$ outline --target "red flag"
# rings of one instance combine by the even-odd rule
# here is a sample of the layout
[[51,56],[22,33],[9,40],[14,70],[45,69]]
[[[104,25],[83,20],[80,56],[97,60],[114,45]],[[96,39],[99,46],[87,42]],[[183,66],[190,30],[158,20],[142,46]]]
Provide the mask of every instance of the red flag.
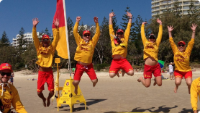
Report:
[[[65,4],[65,0],[57,0],[57,2],[56,11],[54,16],[54,20],[58,19],[59,21],[59,40],[56,48],[58,55],[59,56],[65,59],[70,59],[69,49],[68,38],[68,33],[67,28],[66,17]],[[52,25],[53,37],[56,33],[56,28],[54,24]]]

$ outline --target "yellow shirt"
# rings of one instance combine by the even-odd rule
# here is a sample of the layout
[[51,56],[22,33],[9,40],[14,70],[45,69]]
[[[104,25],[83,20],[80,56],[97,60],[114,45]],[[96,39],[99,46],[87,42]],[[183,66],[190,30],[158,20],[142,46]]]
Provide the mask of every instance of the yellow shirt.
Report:
[[100,30],[99,25],[100,24],[96,23],[96,32],[92,39],[87,43],[82,39],[78,32],[78,24],[80,24],[76,22],[76,24],[75,24],[73,32],[77,46],[74,58],[74,60],[84,63],[92,63],[92,60],[94,52],[95,47],[98,41],[100,34]]
[[54,54],[57,44],[57,43],[59,39],[59,35],[58,31],[59,33],[58,29],[52,32],[56,32],[55,35],[56,33],[56,37],[54,37],[54,39],[52,43],[49,47],[43,47],[41,42],[40,44],[38,37],[37,36],[36,29],[37,28],[33,27],[32,34],[34,42],[35,48],[36,48],[38,61],[35,63],[42,67],[50,67],[52,66],[52,62],[53,60]]
[[124,38],[121,38],[122,43],[124,46],[119,45],[115,45],[114,42],[115,33],[113,29],[113,25],[109,25],[109,32],[111,41],[112,51],[112,57],[115,55],[120,55],[125,58],[127,55],[127,50],[129,35],[130,35],[131,23],[128,23],[127,27],[124,34]]
[[175,70],[183,72],[186,72],[191,71],[190,65],[189,64],[191,52],[194,44],[194,38],[192,38],[188,44],[187,48],[186,48],[185,52],[180,52],[177,47],[175,43],[174,42],[172,36],[171,38],[170,36],[169,41],[171,45],[172,51],[173,49],[174,56]]
[[144,48],[143,51],[144,52],[143,59],[145,59],[149,57],[150,57],[156,60],[157,62],[158,60],[158,55],[159,45],[161,41],[162,37],[163,30],[162,25],[159,25],[159,30],[157,38],[155,42],[153,43],[147,40],[145,34],[144,25],[142,25],[141,28],[141,35]]
[[[18,113],[27,113],[27,112],[24,107],[20,100],[20,98],[17,90],[14,86],[9,84],[9,88],[8,86],[5,86],[4,89],[3,96],[0,97],[1,100],[3,105],[4,105],[4,109],[3,113],[7,113],[11,108],[11,103],[12,105],[15,109],[17,112]],[[0,95],[2,92],[2,88],[0,85]]]
[[200,77],[192,81],[192,82],[190,90],[191,101],[191,105],[193,110],[197,110],[197,105],[198,99],[197,99],[199,95],[199,99],[200,97]]

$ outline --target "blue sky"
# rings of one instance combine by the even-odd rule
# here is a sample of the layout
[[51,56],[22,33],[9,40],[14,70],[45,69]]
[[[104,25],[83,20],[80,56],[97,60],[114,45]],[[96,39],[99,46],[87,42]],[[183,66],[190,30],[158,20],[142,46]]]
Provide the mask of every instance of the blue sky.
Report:
[[[22,26],[24,28],[25,32],[32,32],[32,19],[36,17],[38,18],[40,22],[39,23],[37,27],[37,31],[41,31],[46,29],[44,28],[48,28],[51,33],[52,22],[56,8],[56,1],[58,0],[3,0],[0,4],[0,39],[4,31],[6,31],[8,37],[11,43],[14,36],[15,38],[17,33],[18,34]],[[151,19],[151,0],[66,0],[66,9],[67,17],[69,17],[73,20],[74,24],[77,16],[81,16],[82,18],[80,23],[89,24],[87,25],[92,25],[94,24],[93,17],[96,16],[99,18],[99,23],[101,24],[104,17],[108,18],[108,16],[112,9],[113,9],[115,13],[117,18],[118,23],[119,25],[123,14],[125,14],[125,10],[127,6],[130,7],[131,12],[135,18],[139,15],[144,19],[142,20],[147,20]]]

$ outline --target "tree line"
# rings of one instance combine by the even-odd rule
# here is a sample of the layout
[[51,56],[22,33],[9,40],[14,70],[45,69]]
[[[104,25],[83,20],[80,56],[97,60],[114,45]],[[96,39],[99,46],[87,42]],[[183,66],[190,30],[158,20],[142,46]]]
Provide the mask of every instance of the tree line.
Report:
[[[158,30],[159,25],[156,21],[157,18],[160,18],[162,20],[163,28],[163,34],[159,49],[158,59],[165,61],[166,63],[173,62],[173,53],[169,41],[167,26],[171,25],[175,28],[172,33],[173,38],[176,44],[181,40],[185,41],[186,44],[190,41],[192,33],[190,26],[195,22],[198,26],[196,30],[196,34],[195,43],[190,57],[190,61],[199,63],[200,59],[199,60],[200,54],[199,50],[200,46],[200,33],[197,31],[200,31],[200,19],[199,21],[200,12],[199,8],[195,6],[192,2],[188,11],[188,15],[182,15],[181,11],[181,7],[175,2],[172,10],[166,9],[163,13],[152,18],[148,21],[144,19],[139,15],[133,18],[131,30],[128,44],[127,59],[135,68],[140,67],[140,68],[144,65],[143,56],[143,46],[140,32],[141,30],[141,25],[143,21],[147,21],[149,23],[145,27],[146,38],[147,36],[152,33],[156,35],[158,34]],[[0,63],[7,62],[11,64],[15,70],[19,70],[25,68],[25,65],[27,65],[27,68],[34,71],[37,71],[37,66],[35,63],[37,60],[36,52],[34,44],[26,44],[26,41],[23,36],[24,32],[23,27],[19,32],[20,37],[18,41],[19,45],[16,47],[11,46],[5,31],[4,31],[0,40],[0,52],[1,56],[0,59]],[[111,64],[112,58],[111,43],[109,33],[109,23],[107,17],[103,17],[103,21],[100,24],[101,35],[95,48],[93,59],[94,66],[99,69],[107,67]],[[76,61],[73,59],[75,54],[76,48],[77,46],[72,32],[74,24],[71,18],[67,17],[67,22],[69,45],[71,65],[73,67],[75,67]],[[113,27],[115,31],[119,28],[125,30],[128,22],[128,18],[126,15],[126,11],[131,12],[130,7],[126,7],[122,20],[117,20],[116,16],[113,19]],[[61,58],[61,65],[64,69],[68,67],[68,60]],[[41,35],[44,33],[51,35],[47,28],[39,34]],[[82,37],[82,33],[85,29],[82,24],[79,32]],[[95,33],[95,28],[90,29],[92,37]],[[59,57],[55,51],[55,57]],[[120,21],[120,25],[117,24],[117,21]],[[24,48],[23,45],[27,45]]]

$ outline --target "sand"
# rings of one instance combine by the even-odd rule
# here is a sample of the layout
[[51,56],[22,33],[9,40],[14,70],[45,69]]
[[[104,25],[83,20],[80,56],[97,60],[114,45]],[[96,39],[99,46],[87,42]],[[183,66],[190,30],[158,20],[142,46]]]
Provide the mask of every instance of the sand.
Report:
[[[84,104],[75,104],[74,109],[74,113],[105,113],[128,112],[150,112],[169,113],[167,112],[174,113],[188,113],[192,112],[190,101],[190,96],[188,93],[187,86],[183,78],[182,83],[179,88],[177,94],[173,92],[175,85],[174,80],[163,80],[163,83],[161,87],[153,86],[153,79],[150,88],[145,88],[142,84],[137,82],[137,79],[144,73],[140,72],[136,72],[134,76],[130,76],[126,75],[123,77],[117,77],[111,78],[108,76],[108,72],[97,72],[97,74],[99,81],[95,88],[92,87],[92,83],[89,78],[86,74],[83,75],[81,81],[79,85],[86,100],[88,109],[86,111],[84,108]],[[14,84],[18,91],[22,102],[28,112],[29,113],[54,113],[58,112],[56,106],[56,99],[53,103],[50,107],[43,107],[42,100],[38,97],[36,92],[37,80],[32,81],[28,79],[37,79],[37,73],[33,73],[22,71],[24,72],[15,72]],[[66,72],[61,72],[60,82],[60,86],[63,86],[66,79],[69,79],[69,74],[65,73]],[[68,113],[70,112],[69,106],[63,105],[59,112],[63,112]],[[193,79],[200,77],[200,70],[193,71]],[[44,95],[47,97],[48,95],[47,85],[45,85]],[[163,73],[164,77],[169,77],[169,73]],[[56,71],[54,75],[56,78]]]

